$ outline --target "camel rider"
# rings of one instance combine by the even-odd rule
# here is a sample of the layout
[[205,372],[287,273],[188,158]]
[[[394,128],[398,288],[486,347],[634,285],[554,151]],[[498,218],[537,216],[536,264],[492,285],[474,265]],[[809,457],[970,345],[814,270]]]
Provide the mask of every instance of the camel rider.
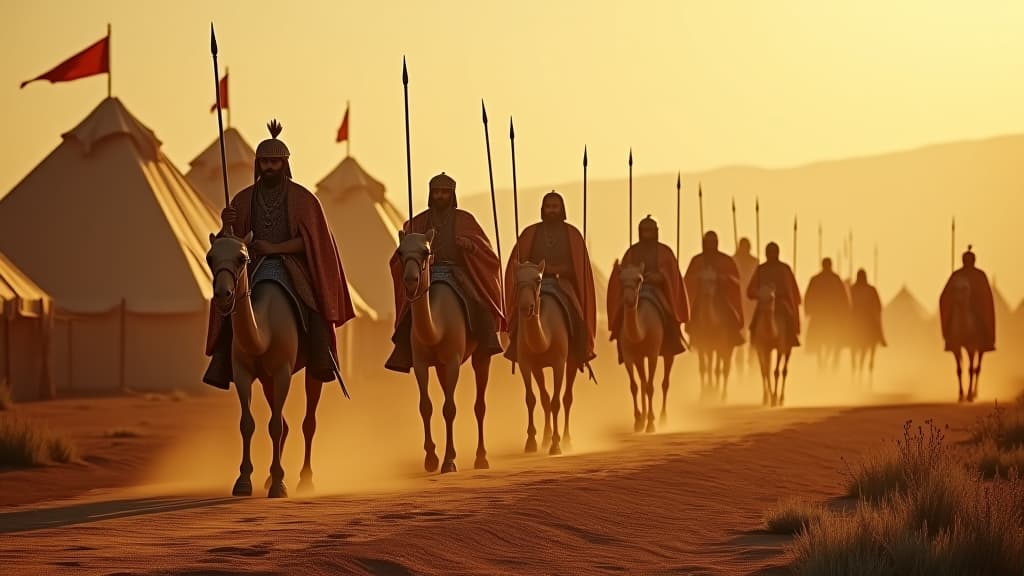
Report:
[[[946,351],[956,351],[958,347],[974,344],[978,352],[990,352],[995,350],[995,322],[994,297],[986,274],[975,266],[976,258],[971,246],[962,256],[962,267],[951,274],[940,296],[940,311],[941,325]],[[953,326],[958,303],[962,301],[967,303],[969,316],[974,319],[976,341],[970,343],[968,335],[955,333]]]
[[[747,288],[747,298],[758,301],[762,288],[774,287],[776,303],[776,316],[788,323],[787,332],[790,337],[790,347],[800,347],[799,335],[801,329],[800,324],[799,307],[801,303],[801,297],[797,282],[791,268],[779,260],[779,247],[775,242],[770,242],[765,249],[766,262],[758,266]],[[750,326],[750,331],[752,336],[756,331],[759,320],[759,314],[756,307]]]
[[[431,247],[432,260],[431,283],[442,282],[449,284],[465,303],[468,314],[469,331],[477,346],[473,356],[474,364],[489,363],[492,356],[503,352],[496,332],[505,331],[500,274],[500,262],[488,238],[471,213],[457,208],[456,181],[443,172],[430,180],[428,208],[404,224],[406,233],[426,234],[431,228],[435,234]],[[389,370],[406,373],[412,368],[411,315],[404,288],[402,265],[397,249],[390,262],[396,305],[396,327],[392,340],[396,346],[384,366]]]
[[[742,305],[742,291],[739,271],[733,258],[718,250],[718,237],[714,231],[708,231],[703,238],[703,252],[692,257],[684,277],[687,292],[692,302],[691,318],[686,327],[691,337],[691,344],[697,346],[701,338],[711,335],[700,334],[699,328],[694,325],[698,312],[698,307],[717,306],[723,321],[722,329],[728,343],[737,346],[743,343],[742,331],[744,320]],[[703,302],[705,282],[714,282],[714,293],[722,296],[716,302]]]
[[[758,260],[755,256],[751,254],[751,243],[749,238],[744,237],[739,240],[736,251],[733,256],[739,275],[741,293],[749,283],[758,265]],[[741,298],[742,302],[741,305],[744,322],[752,318],[754,309],[754,302],[747,298]]]
[[[661,356],[675,356],[683,353],[686,349],[682,336],[681,324],[689,320],[690,314],[687,293],[674,252],[666,245],[659,242],[657,222],[648,215],[638,225],[638,242],[627,250],[621,260],[621,265],[643,266],[644,270],[640,297],[651,300],[661,313],[664,327],[664,335]],[[621,267],[617,265],[613,269],[609,282],[608,295],[608,314],[610,321],[611,340],[618,340],[623,319],[621,282],[619,278]],[[621,342],[618,342],[620,365],[622,361]]]
[[524,229],[512,251],[506,268],[505,301],[509,317],[510,343],[505,355],[510,361],[517,362],[516,339],[518,306],[515,301],[517,294],[515,265],[520,262],[545,263],[541,291],[554,296],[561,304],[568,315],[570,330],[569,354],[581,371],[585,363],[595,358],[594,341],[596,330],[596,295],[590,257],[583,237],[577,228],[566,222],[566,212],[563,197],[552,190],[542,200],[541,221]]
[[834,353],[834,361],[838,362],[838,350],[846,344],[846,333],[850,315],[850,305],[846,286],[841,278],[833,270],[831,257],[822,259],[822,270],[810,280],[805,293],[804,305],[809,324],[807,340],[807,347],[809,351],[817,353],[819,358],[819,364],[827,363],[828,359],[823,356],[830,350]]
[[857,273],[856,281],[850,289],[851,297],[851,328],[852,344],[864,348],[868,348],[878,345],[887,346],[883,331],[882,316],[883,309],[880,297],[876,288],[868,283],[866,271],[860,268]]
[[[290,153],[285,143],[277,138],[283,127],[274,120],[267,126],[272,136],[258,144],[254,165],[254,184],[239,192],[222,212],[224,229],[241,238],[252,232],[253,239],[247,248],[253,263],[249,265],[250,285],[254,289],[260,282],[278,282],[291,297],[300,329],[300,356],[295,370],[305,367],[307,384],[329,382],[338,377],[336,329],[355,316],[343,269],[334,239],[317,196],[292,180],[289,161]],[[231,319],[220,317],[211,305],[206,353],[213,357],[202,381],[218,388],[228,389],[233,379],[231,356]]]

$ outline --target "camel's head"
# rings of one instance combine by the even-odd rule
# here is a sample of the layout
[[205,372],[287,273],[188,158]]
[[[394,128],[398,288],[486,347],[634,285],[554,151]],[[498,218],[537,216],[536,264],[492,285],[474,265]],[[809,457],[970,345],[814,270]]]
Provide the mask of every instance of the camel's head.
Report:
[[622,291],[624,305],[635,308],[638,304],[640,291],[642,287],[645,267],[643,262],[638,265],[622,265],[620,272],[620,280]]
[[252,241],[253,233],[249,232],[244,238],[239,238],[229,233],[220,236],[210,233],[211,248],[205,257],[213,278],[213,304],[220,313],[225,315],[230,313],[238,296],[239,283],[245,274],[249,260],[247,244]]
[[518,312],[521,317],[528,318],[535,316],[539,311],[540,292],[543,275],[546,265],[543,259],[538,265],[530,262],[518,263],[516,271]]
[[426,234],[399,232],[399,242],[398,251],[403,271],[403,281],[406,292],[406,298],[410,301],[417,300],[427,293],[430,283],[429,270],[432,259],[431,245],[436,233],[431,229]]

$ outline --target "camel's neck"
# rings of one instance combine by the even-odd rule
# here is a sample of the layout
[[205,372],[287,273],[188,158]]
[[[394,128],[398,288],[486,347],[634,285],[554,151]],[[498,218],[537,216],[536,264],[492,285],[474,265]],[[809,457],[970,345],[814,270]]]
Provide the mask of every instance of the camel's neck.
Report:
[[434,322],[433,313],[431,309],[430,300],[429,287],[428,292],[417,300],[411,303],[412,325],[412,337],[422,343],[429,345],[435,345],[440,341],[441,337],[440,331]]
[[625,305],[624,309],[624,313],[623,317],[624,323],[623,329],[626,340],[632,342],[639,342],[643,340],[644,336],[644,332],[640,324],[639,317],[639,300],[636,306]]
[[250,287],[247,267],[243,267],[240,273],[237,289],[235,307],[231,316],[233,335],[242,351],[249,355],[256,356],[260,355],[266,350],[266,344],[261,336],[259,323],[257,321],[250,294]]
[[519,332],[520,350],[524,349],[522,345],[525,344],[525,348],[534,353],[541,353],[547,351],[550,346],[550,336],[545,330],[542,320],[542,310],[538,301],[538,308],[535,314],[529,318],[522,318]]

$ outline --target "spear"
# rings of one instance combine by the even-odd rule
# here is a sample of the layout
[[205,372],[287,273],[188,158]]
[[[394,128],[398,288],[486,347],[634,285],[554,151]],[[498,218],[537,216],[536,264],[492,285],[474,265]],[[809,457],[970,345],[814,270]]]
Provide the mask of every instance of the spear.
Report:
[[738,249],[738,227],[737,223],[736,208],[735,199],[733,196],[732,201],[732,211],[733,223],[734,241],[734,245],[737,251]]
[[797,218],[798,217],[794,216],[793,235],[793,271],[795,277],[797,268],[797,230],[798,232]]
[[404,93],[405,121],[406,146],[407,160],[408,207],[409,231],[412,230],[411,225],[414,214],[413,209],[413,195],[411,169],[411,151],[410,140],[409,117],[408,90],[408,76],[405,56],[403,56],[403,68],[402,77]]
[[587,230],[587,177],[588,159],[587,148],[585,144],[583,159],[583,232],[584,242],[586,246]]
[[487,152],[488,167],[492,205],[492,209],[494,224],[496,249],[499,261],[502,262],[500,241],[500,237],[496,204],[496,198],[493,179],[493,175],[491,153],[489,141],[489,131],[487,114],[483,99],[481,99],[482,113],[482,118],[484,127]]
[[951,271],[955,271],[955,255],[956,233],[956,228],[955,215],[952,220],[951,235]]
[[510,139],[511,147],[512,167],[513,189],[514,211],[514,217],[517,242],[519,237],[520,231],[519,224],[517,184],[516,167],[515,141],[514,124],[510,115]]
[[633,243],[633,185],[632,171],[633,163],[633,157],[631,148],[630,148],[628,161],[629,169],[629,243],[631,247]]
[[226,208],[230,204],[226,164],[226,157],[224,139],[224,133],[221,103],[219,85],[220,85],[219,70],[217,62],[218,49],[213,22],[211,22],[211,51],[213,62],[214,73],[218,123],[219,131],[219,139],[222,163],[223,188]]
[[757,261],[760,262],[761,249],[760,226],[760,215],[759,198],[755,198],[756,229],[757,257]]
[[699,182],[699,188],[698,192],[699,200],[700,230],[701,236],[701,241],[703,244],[703,239],[705,232],[704,223],[703,200],[702,188],[702,184],[703,183]]
[[676,246],[676,253],[677,259],[680,255],[680,241],[681,219],[681,171],[677,175],[677,223]]

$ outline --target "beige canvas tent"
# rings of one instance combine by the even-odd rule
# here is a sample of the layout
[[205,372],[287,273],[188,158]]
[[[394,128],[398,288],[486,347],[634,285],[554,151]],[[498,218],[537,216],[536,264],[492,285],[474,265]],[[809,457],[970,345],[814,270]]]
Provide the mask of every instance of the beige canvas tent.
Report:
[[0,335],[0,385],[7,385],[15,401],[50,399],[56,395],[53,385],[51,343],[53,323],[53,307],[51,298],[0,252],[0,320],[2,324]]
[[205,365],[204,346],[211,278],[204,260],[210,233],[220,228],[211,209],[161,151],[161,141],[115,98],[106,98],[76,127],[62,135],[62,142],[0,202],[0,249],[53,298],[57,306],[54,346],[54,377],[58,390],[89,392],[125,388],[165,390],[200,386]]
[[[220,142],[217,138],[190,163],[190,168],[185,177],[195,190],[215,209],[215,213],[219,214],[220,209],[224,207],[224,188]],[[229,197],[233,197],[236,193],[253,184],[255,155],[254,150],[235,128],[228,128],[224,133],[225,156],[227,168]]]
[[317,184],[316,191],[336,240],[348,281],[353,289],[363,297],[367,306],[374,314],[353,320],[351,329],[340,335],[347,351],[342,361],[352,373],[363,375],[380,373],[391,348],[390,340],[394,323],[394,296],[388,263],[397,246],[397,237],[405,219],[385,196],[385,186],[369,175],[353,157],[348,156]]

